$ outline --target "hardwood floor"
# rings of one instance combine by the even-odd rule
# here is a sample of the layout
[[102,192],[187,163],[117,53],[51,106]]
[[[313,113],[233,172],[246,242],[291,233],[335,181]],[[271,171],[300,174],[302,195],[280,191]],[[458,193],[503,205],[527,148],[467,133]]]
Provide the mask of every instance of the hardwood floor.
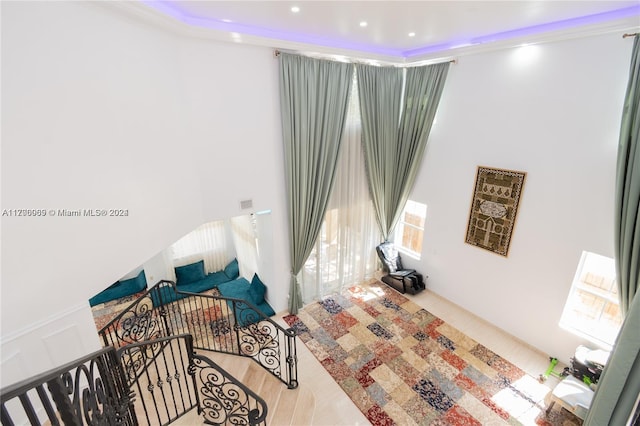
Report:
[[[280,425],[357,426],[370,424],[349,397],[329,375],[324,368],[299,339],[297,345],[299,365],[298,370],[300,387],[296,390],[288,390],[285,385],[260,369],[252,361],[232,356],[207,353],[207,355],[226,369],[233,375],[242,380],[267,401],[269,408],[268,425]],[[417,295],[406,295],[411,300],[475,340],[514,363],[533,377],[545,371],[549,362],[548,356],[434,293],[426,290]],[[191,425],[198,424],[198,418],[190,414],[175,424]],[[284,311],[273,318],[282,325],[288,327],[281,317],[288,314]],[[550,389],[557,383],[557,379],[550,377],[547,384]],[[519,419],[525,424],[533,424],[533,418]]]

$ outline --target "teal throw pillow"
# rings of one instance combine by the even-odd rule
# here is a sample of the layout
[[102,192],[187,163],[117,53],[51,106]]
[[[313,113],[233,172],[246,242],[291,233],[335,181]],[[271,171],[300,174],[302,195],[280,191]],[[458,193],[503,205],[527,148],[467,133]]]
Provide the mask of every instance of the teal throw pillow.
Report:
[[202,280],[205,276],[204,261],[202,260],[197,262],[175,268],[176,277],[177,281],[176,285],[183,285]]
[[146,277],[144,270],[141,270],[139,274],[134,278],[118,281],[119,285],[125,288],[140,291],[147,287]]
[[239,276],[239,268],[237,259],[234,258],[229,264],[225,266],[224,271],[225,275],[231,280],[236,280]]
[[248,300],[255,305],[261,305],[264,301],[264,296],[266,291],[266,287],[259,278],[257,274],[254,275],[248,290],[247,289]]

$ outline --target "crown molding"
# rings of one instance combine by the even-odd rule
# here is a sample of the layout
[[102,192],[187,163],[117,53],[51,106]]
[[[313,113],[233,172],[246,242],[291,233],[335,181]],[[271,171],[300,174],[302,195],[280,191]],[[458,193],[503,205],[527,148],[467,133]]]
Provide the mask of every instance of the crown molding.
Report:
[[567,28],[559,30],[542,32],[538,34],[531,34],[516,36],[502,40],[471,43],[464,45],[450,47],[449,49],[420,54],[416,50],[404,52],[406,57],[405,61],[409,63],[437,59],[447,55],[457,57],[512,48],[524,45],[549,43],[614,33],[622,34],[626,32],[640,32],[640,8],[638,8],[639,15],[626,17],[610,21],[579,26]]
[[365,46],[336,47],[319,44],[323,40],[314,40],[310,42],[285,40],[278,38],[241,33],[224,28],[225,23],[217,22],[215,26],[207,25],[208,21],[195,18],[174,17],[172,9],[162,10],[162,3],[155,2],[153,8],[142,1],[107,1],[89,3],[109,8],[139,19],[147,23],[182,36],[238,44],[268,47],[274,49],[356,62],[401,66],[408,66],[446,61],[464,56],[512,48],[526,44],[541,44],[618,32],[637,32],[640,28],[640,6],[628,10],[637,14],[595,23],[588,23],[586,18],[577,18],[575,26],[554,30],[545,30],[540,25],[541,31],[536,34],[525,34],[527,29],[523,29],[522,34],[515,30],[513,36],[500,39],[504,35],[496,34],[494,40],[489,36],[476,39],[461,45],[438,45],[404,51],[388,49],[381,49],[377,52],[372,52]]

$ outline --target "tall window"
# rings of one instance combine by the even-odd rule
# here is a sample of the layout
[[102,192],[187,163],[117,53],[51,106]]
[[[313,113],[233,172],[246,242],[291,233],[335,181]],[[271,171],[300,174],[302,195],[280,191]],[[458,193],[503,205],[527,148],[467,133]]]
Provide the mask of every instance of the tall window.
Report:
[[583,252],[572,285],[560,322],[560,326],[595,343],[608,346],[612,346],[621,326],[622,317],[619,305],[619,300],[615,275],[614,259],[589,252]]
[[173,260],[175,266],[186,264],[204,259],[206,272],[213,272],[222,269],[229,262],[227,234],[225,221],[216,221],[203,224],[199,227],[179,240],[171,246]]
[[419,259],[421,255],[424,230],[427,206],[424,204],[408,200],[405,206],[400,219],[396,226],[394,240],[395,246],[402,251],[410,255]]
[[320,234],[312,251],[300,274],[303,300],[307,303],[334,292],[338,292],[346,286],[357,284],[373,276],[378,264],[375,248],[381,239],[366,180],[364,157],[361,144],[361,127],[357,88],[355,80],[352,89],[341,149],[339,156],[334,186]]

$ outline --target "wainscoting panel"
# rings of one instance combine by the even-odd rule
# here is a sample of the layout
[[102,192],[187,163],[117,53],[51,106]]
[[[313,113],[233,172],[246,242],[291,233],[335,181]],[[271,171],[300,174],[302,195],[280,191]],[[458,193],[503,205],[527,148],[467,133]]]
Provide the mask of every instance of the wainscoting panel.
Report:
[[59,366],[101,348],[89,304],[78,305],[25,327],[3,336],[0,342],[1,351],[3,355],[0,367],[0,388]]

